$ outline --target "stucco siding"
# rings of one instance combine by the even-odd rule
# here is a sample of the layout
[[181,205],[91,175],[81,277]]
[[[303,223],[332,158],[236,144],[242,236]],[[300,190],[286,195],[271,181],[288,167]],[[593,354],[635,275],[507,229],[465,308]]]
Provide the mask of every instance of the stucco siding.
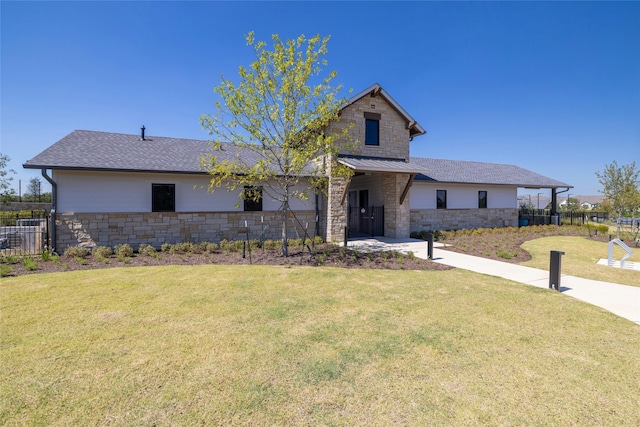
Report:
[[447,209],[474,209],[478,208],[478,191],[487,191],[487,208],[492,209],[517,209],[517,187],[470,185],[442,184],[415,182],[410,191],[410,205],[412,210],[417,209],[436,209],[436,190],[447,190]]
[[[207,191],[208,177],[203,175],[98,172],[74,171],[54,171],[53,176],[58,185],[58,212],[92,213],[115,212],[122,213],[151,212],[151,184],[175,184],[175,212],[243,212],[243,201],[238,196],[239,190],[229,192],[223,187],[219,188],[212,194]],[[304,210],[315,209],[315,202],[312,195],[309,201],[292,200],[290,205],[293,210]],[[277,211],[280,207],[280,203],[270,198],[265,194],[263,202],[263,211]],[[305,188],[300,184],[299,189]]]

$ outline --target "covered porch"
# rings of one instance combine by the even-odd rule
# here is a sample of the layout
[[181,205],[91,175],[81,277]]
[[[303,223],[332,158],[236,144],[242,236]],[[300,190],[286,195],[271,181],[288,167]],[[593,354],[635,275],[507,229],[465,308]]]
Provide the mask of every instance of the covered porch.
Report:
[[342,241],[345,237],[350,238],[381,236],[393,238],[408,238],[410,233],[410,220],[409,191],[416,175],[420,173],[421,169],[400,159],[387,159],[363,157],[341,157],[337,160],[343,165],[353,170],[353,176],[349,179],[340,179],[331,180],[329,187],[327,240],[332,241]]

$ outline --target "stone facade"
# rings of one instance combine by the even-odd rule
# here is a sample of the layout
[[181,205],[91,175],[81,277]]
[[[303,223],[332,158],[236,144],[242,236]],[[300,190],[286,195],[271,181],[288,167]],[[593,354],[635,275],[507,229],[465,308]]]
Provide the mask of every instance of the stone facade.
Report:
[[387,173],[383,175],[383,193],[384,215],[384,234],[388,237],[397,238],[408,237],[410,232],[410,214],[409,197],[405,198],[404,203],[400,204],[400,199],[404,189],[409,179],[409,174],[397,174]]
[[485,228],[506,227],[514,227],[518,226],[518,210],[505,208],[493,209],[490,208],[486,209],[434,209],[412,210],[410,214],[411,219],[410,226],[411,231],[434,230],[443,230]]
[[[155,213],[70,213],[56,214],[57,236],[57,251],[62,252],[69,246],[92,246],[99,245],[112,247],[119,244],[128,243],[135,249],[142,243],[149,244],[158,248],[164,243],[177,243],[186,242],[199,243],[204,241],[216,243],[223,239],[232,240],[246,239],[245,222],[249,229],[249,239],[258,239],[264,229],[266,239],[280,239],[282,231],[282,215],[278,212],[195,212],[191,213],[179,212]],[[291,214],[288,221],[288,234],[290,238],[303,238],[304,228],[308,226],[308,233],[313,237],[315,233],[315,211],[295,211],[296,221]],[[321,224],[321,232],[325,231]]]
[[329,180],[327,200],[326,204],[327,208],[326,223],[326,240],[330,242],[338,242],[344,240],[344,230],[347,225],[348,216],[347,211],[347,203],[344,199],[345,192],[350,183],[349,179],[341,177],[335,177]]
[[[330,130],[334,130],[352,123],[353,127],[350,131],[352,140],[346,149],[342,150],[340,154],[375,157],[392,158],[409,160],[409,145],[410,133],[406,121],[386,100],[379,96],[375,97],[367,95],[342,110],[339,122],[330,126]],[[380,114],[379,129],[379,146],[365,145],[365,112]]]

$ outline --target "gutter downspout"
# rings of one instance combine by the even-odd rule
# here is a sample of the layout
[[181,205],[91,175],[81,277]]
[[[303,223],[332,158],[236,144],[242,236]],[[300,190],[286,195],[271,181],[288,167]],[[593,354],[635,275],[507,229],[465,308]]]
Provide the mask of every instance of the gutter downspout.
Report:
[[[567,187],[565,190],[561,191],[557,191],[557,188],[552,188],[551,209],[550,213],[551,217],[559,215],[557,213],[557,195],[569,191],[571,187]],[[558,216],[558,224],[556,225],[560,225],[561,222]]]
[[46,169],[41,169],[41,173],[44,178],[51,184],[52,188],[52,193],[51,206],[52,204],[51,213],[51,222],[50,226],[51,234],[51,252],[55,253],[56,245],[57,241],[56,224],[57,200],[57,184],[47,173]]

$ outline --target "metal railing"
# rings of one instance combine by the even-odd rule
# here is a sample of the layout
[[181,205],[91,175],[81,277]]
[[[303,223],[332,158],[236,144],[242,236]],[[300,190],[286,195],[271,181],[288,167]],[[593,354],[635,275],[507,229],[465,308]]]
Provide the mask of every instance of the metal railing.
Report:
[[0,212],[0,256],[5,255],[26,255],[41,254],[48,245],[49,237],[49,222],[50,216],[48,212],[36,211],[26,212]]

